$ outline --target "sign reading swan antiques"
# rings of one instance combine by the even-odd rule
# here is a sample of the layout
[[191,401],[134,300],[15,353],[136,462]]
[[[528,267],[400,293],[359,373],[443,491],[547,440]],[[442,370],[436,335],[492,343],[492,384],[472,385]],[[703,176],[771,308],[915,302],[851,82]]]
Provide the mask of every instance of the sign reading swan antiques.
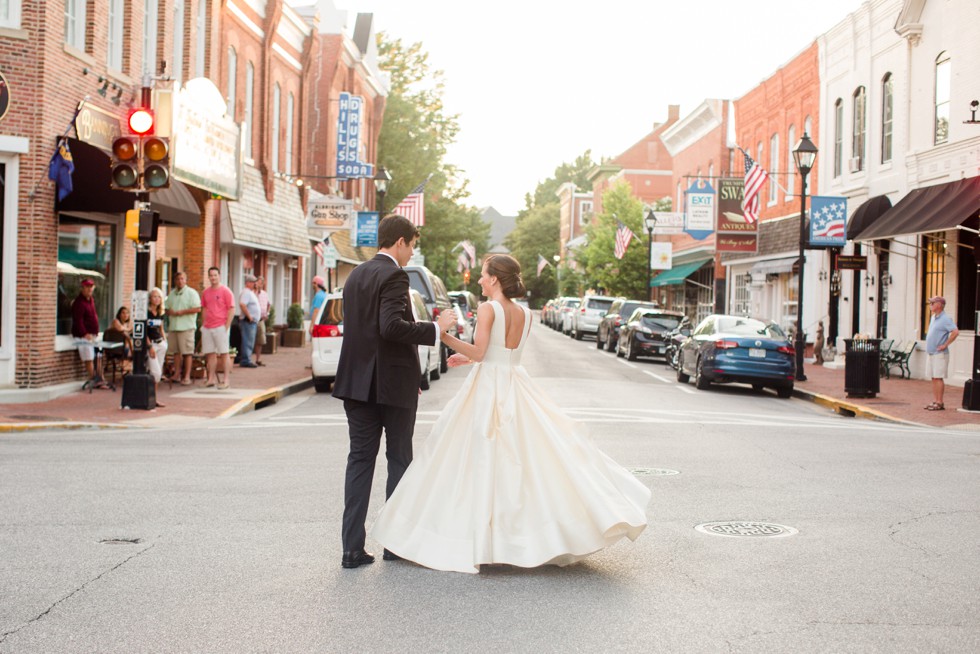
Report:
[[718,203],[716,245],[716,252],[757,252],[757,244],[758,224],[747,221],[741,206],[744,196],[744,178],[723,178],[718,180]]
[[0,120],[2,120],[8,111],[10,104],[10,96],[8,84],[1,71],[0,73]]

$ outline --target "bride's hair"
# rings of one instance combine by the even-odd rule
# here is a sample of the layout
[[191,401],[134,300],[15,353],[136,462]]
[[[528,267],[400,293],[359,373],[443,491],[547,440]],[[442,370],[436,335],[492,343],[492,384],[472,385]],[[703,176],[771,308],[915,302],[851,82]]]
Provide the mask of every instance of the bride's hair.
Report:
[[488,275],[497,277],[504,295],[508,298],[516,298],[525,297],[527,290],[522,280],[520,263],[510,255],[491,255],[486,261]]

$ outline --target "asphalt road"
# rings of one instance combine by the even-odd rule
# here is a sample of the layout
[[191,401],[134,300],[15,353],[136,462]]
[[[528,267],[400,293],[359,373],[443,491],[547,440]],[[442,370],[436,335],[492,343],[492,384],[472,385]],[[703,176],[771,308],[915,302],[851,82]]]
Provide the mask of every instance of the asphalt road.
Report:
[[[536,325],[524,361],[530,372],[569,413],[586,422],[598,445],[652,488],[649,526],[636,543],[623,542],[569,568],[487,567],[478,575],[435,572],[404,562],[381,562],[355,570],[340,568],[340,526],[347,427],[340,402],[308,392],[247,416],[166,430],[0,434],[0,652],[697,652],[976,652],[980,644],[980,434],[902,427],[834,416],[816,405],[736,386],[703,392],[678,384],[660,361],[626,362]],[[424,439],[439,412],[467,372],[454,368],[422,397],[416,439]],[[789,528],[782,536],[723,536],[695,528],[712,522],[777,524]],[[384,479],[379,467],[372,513],[382,504]],[[759,533],[752,525],[718,527],[722,533]]]

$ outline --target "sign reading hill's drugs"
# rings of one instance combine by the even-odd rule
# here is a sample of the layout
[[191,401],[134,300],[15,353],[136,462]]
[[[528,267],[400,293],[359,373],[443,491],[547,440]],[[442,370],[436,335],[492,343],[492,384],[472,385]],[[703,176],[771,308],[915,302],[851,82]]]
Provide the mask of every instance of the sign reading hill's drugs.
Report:
[[374,176],[373,165],[364,163],[359,160],[360,138],[362,123],[362,110],[364,103],[363,98],[342,91],[339,98],[338,113],[336,171],[335,176],[340,179],[370,178]]

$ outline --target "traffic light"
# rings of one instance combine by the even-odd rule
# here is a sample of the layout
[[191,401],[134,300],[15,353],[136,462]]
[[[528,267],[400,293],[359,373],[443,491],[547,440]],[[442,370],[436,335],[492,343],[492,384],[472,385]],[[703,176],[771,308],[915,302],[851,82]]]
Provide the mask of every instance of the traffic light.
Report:
[[470,270],[466,269],[463,274],[464,284],[469,284],[470,280]]
[[131,110],[128,116],[127,121],[128,128],[130,133],[141,137],[152,135],[154,130],[154,116],[151,110],[142,107]]
[[157,240],[160,221],[160,216],[159,212],[148,209],[139,210],[139,222],[138,233],[140,242],[152,242]]
[[140,211],[137,209],[126,210],[125,219],[125,238],[138,242],[139,240],[139,223]]
[[111,188],[119,190],[138,190],[139,182],[139,138],[132,136],[122,136],[115,139],[112,144],[111,167],[111,177],[110,184]]
[[169,139],[157,136],[152,136],[143,140],[143,184],[147,191],[170,187]]

